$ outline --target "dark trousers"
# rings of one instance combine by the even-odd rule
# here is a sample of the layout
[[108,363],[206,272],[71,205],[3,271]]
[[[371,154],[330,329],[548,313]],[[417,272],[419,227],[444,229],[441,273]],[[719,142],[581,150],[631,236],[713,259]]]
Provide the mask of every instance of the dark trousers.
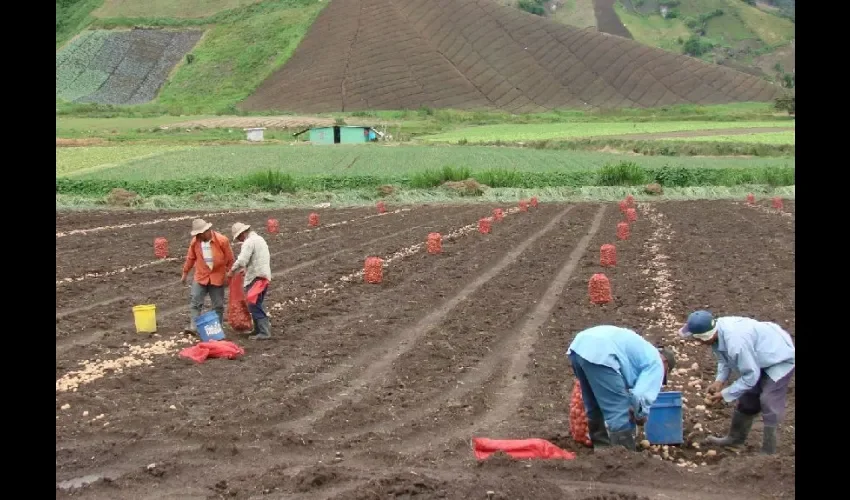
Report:
[[778,381],[774,381],[762,370],[758,383],[738,399],[737,408],[741,413],[748,415],[755,415],[761,412],[765,426],[776,426],[784,419],[786,408],[786,402],[789,383],[795,371],[794,367],[790,372]]
[[[268,285],[257,297],[257,301],[254,305],[248,302],[248,309],[252,316],[253,320],[257,321],[258,320],[263,319],[267,317],[266,313],[263,308],[263,304],[266,294],[268,290]],[[246,286],[244,290],[246,294],[257,280],[259,278],[255,278],[251,283]]]
[[625,381],[622,375],[612,368],[591,363],[575,353],[571,351],[569,358],[575,375],[579,382],[587,417],[590,420],[604,420],[610,432],[619,432],[634,428],[634,424],[629,421],[629,410],[631,406],[631,397]]

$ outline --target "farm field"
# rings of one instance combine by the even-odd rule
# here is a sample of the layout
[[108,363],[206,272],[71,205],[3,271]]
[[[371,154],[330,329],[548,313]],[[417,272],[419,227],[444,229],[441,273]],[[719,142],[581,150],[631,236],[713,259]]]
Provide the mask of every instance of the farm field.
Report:
[[764,144],[795,144],[795,131],[787,131],[785,132],[746,134],[716,135],[697,136],[679,137],[665,137],[664,140],[685,141],[710,142],[738,142]]
[[[554,204],[542,198],[539,208],[523,212],[513,209],[485,235],[476,226],[497,205],[435,206],[391,206],[381,216],[373,209],[261,210],[223,213],[57,212],[56,449],[57,498],[291,498],[360,499],[404,496],[455,499],[487,497],[583,500],[606,498],[727,500],[795,498],[795,411],[794,382],[776,457],[757,456],[761,423],[757,423],[742,455],[693,447],[692,442],[727,429],[729,409],[702,412],[693,407],[702,397],[689,379],[713,380],[714,362],[709,349],[677,341],[674,331],[692,308],[706,306],[721,314],[744,314],[779,323],[795,335],[794,229],[795,203],[788,199],[778,211],[764,198],[753,207],[737,201],[639,203],[629,239],[616,241],[615,228],[623,217],[615,203]],[[574,380],[563,352],[579,330],[605,322],[634,328],[652,340],[665,341],[678,351],[681,364],[666,390],[682,390],[685,398],[685,446],[671,448],[671,461],[658,459],[659,449],[633,455],[619,450],[592,453],[569,438],[569,396]],[[186,339],[180,332],[188,321],[188,288],[178,283],[191,219],[200,214],[222,231],[237,220],[252,224],[269,242],[274,277],[267,301],[272,310],[273,340],[258,345],[227,329],[230,338],[245,348],[245,356],[235,361],[213,359],[199,365],[176,356]],[[477,465],[469,446],[472,436],[499,438],[541,437],[578,454],[573,462],[527,462],[495,458]],[[153,336],[133,332],[132,305],[156,303],[158,332]],[[589,303],[588,277],[603,271],[611,281],[614,302],[600,306]],[[370,254],[385,257],[384,283],[369,286],[356,274]],[[618,262],[614,268],[599,267],[599,247],[616,243]],[[442,255],[427,254],[423,241],[432,230],[444,234]],[[169,259],[152,264],[154,237],[169,239]],[[281,234],[269,236],[264,227],[269,216],[281,220]],[[313,210],[321,215],[321,227],[309,230],[306,216]]]
[[[529,113],[561,108],[591,108],[648,107],[681,104],[717,104],[750,101],[769,101],[783,93],[780,88],[750,75],[591,30],[561,25],[498,3],[467,0],[445,0],[438,10],[427,0],[405,0],[389,10],[381,0],[355,0],[330,3],[318,16],[286,64],[272,72],[238,107],[249,112],[276,110],[309,113],[421,108],[498,109],[514,113]],[[609,20],[618,19],[612,9]]]
[[[89,168],[99,161],[112,163],[108,149],[119,159],[116,166],[83,172],[74,178],[135,181],[157,181],[212,177],[230,178],[270,169],[303,176],[342,175],[353,176],[374,176],[388,179],[405,177],[429,169],[439,169],[446,165],[464,166],[473,170],[494,169],[516,170],[522,172],[565,172],[583,170],[597,170],[606,164],[627,161],[651,168],[660,168],[666,165],[690,168],[749,168],[783,166],[795,167],[795,158],[695,158],[622,155],[591,152],[571,152],[517,148],[499,148],[480,146],[418,146],[338,145],[330,147],[279,145],[232,145],[172,149],[153,156],[143,156],[147,149],[136,146],[57,148],[57,160],[71,173],[81,165]],[[127,159],[130,154],[138,154],[137,159]],[[96,153],[102,160],[88,158]]]
[[736,122],[696,121],[628,123],[621,122],[601,123],[567,123],[500,125],[487,125],[460,129],[440,134],[422,137],[421,140],[435,142],[455,142],[463,140],[473,143],[502,141],[509,142],[613,136],[622,135],[687,131],[692,132],[720,129],[735,129],[785,127],[794,126],[794,120],[777,120],[773,121],[755,122],[740,121]]
[[97,30],[84,32],[56,54],[56,97],[71,102],[92,102],[104,104],[141,104],[153,100],[171,71],[181,59],[201,39],[202,31],[198,30],[180,31],[139,29],[128,31]]

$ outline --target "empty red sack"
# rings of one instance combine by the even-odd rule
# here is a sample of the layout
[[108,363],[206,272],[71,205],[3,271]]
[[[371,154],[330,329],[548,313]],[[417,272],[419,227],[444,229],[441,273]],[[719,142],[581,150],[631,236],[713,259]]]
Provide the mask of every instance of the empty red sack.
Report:
[[537,438],[514,440],[501,440],[485,438],[472,438],[472,444],[473,452],[477,460],[483,460],[497,452],[503,452],[516,459],[561,459],[570,460],[575,459],[576,455],[574,453],[566,451],[546,440]]
[[223,340],[217,341],[202,342],[190,347],[188,347],[180,351],[179,356],[188,359],[202,364],[207,358],[216,358],[235,359],[244,354],[244,349],[230,341]]

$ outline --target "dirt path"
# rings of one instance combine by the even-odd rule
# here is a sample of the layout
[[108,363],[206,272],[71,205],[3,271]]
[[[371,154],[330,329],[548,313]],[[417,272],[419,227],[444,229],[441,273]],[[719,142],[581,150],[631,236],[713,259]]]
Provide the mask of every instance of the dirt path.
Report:
[[598,31],[630,39],[634,38],[630,32],[622,22],[614,9],[614,2],[617,0],[594,0],[594,10],[597,22],[597,27]]
[[741,135],[750,134],[795,131],[795,127],[753,127],[749,128],[737,128],[683,131],[658,133],[644,133],[630,134],[611,136],[597,136],[596,138],[616,139],[627,140],[652,140],[669,138],[690,137],[699,137],[725,135]]

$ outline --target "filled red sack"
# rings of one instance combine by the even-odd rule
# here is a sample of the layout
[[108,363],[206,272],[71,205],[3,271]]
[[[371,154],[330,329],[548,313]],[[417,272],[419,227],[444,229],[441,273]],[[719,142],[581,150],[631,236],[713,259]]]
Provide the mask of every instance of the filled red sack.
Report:
[[579,381],[575,380],[573,388],[570,405],[570,417],[569,422],[571,435],[575,441],[589,447],[593,445],[589,436],[588,422]]
[[202,342],[190,347],[184,349],[178,354],[184,358],[189,359],[198,363],[202,363],[208,358],[219,358],[234,359],[244,354],[244,349],[230,341],[221,340],[223,341],[216,341]]
[[248,291],[246,295],[247,304],[248,303],[253,305],[257,303],[258,296],[268,287],[269,280],[262,278],[257,278],[254,282],[250,289]]
[[566,451],[556,446],[547,440],[536,438],[517,440],[500,440],[485,438],[473,438],[472,443],[473,451],[477,460],[484,460],[494,453],[501,451],[517,459],[560,459],[571,460],[576,458],[575,453]]
[[243,287],[244,273],[240,272],[231,277],[229,287],[229,296],[227,314],[227,319],[230,326],[237,331],[248,331],[252,329],[252,319],[247,304]]

